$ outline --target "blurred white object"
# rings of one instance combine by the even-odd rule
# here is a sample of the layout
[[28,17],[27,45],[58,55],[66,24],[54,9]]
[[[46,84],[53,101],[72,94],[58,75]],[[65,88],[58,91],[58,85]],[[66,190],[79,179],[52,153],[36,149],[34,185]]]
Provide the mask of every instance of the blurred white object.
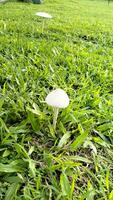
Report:
[[65,91],[61,89],[58,89],[51,91],[47,96],[45,100],[47,104],[53,107],[62,108],[66,108],[69,104],[69,98]]
[[53,17],[51,15],[45,12],[37,12],[36,15],[41,17],[51,19]]

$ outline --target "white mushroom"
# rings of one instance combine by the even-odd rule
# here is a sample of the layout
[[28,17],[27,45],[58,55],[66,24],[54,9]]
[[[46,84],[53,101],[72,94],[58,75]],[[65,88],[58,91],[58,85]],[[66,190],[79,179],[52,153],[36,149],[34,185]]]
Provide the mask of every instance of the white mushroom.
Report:
[[51,19],[53,17],[51,15],[45,12],[37,12],[36,15],[41,17]]
[[57,120],[59,108],[66,108],[69,104],[69,98],[65,91],[61,89],[58,89],[54,90],[48,94],[45,100],[47,104],[53,107],[54,113],[53,122],[54,130],[56,127]]
[[43,34],[45,23],[44,24],[45,20],[44,18],[49,19],[53,18],[52,17],[51,15],[45,12],[37,12],[36,15],[40,17],[43,17],[42,26],[42,32]]

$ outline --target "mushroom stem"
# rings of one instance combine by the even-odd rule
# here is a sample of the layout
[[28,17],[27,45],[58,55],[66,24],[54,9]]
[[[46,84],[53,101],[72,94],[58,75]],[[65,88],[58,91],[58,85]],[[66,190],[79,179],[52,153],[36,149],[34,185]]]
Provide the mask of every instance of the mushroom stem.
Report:
[[53,109],[54,113],[53,118],[53,123],[54,131],[56,129],[57,117],[58,119],[59,108],[55,107]]
[[45,20],[43,18],[42,25],[42,35],[44,31]]

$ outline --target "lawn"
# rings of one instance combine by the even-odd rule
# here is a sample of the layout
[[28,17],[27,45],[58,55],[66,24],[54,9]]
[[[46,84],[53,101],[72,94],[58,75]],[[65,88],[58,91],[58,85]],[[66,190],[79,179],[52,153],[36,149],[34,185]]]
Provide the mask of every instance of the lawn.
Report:
[[[5,4],[0,4],[0,200],[113,200],[113,2],[108,5],[107,1],[101,0],[45,0],[43,4],[37,5],[26,3],[9,2]],[[45,103],[45,99],[48,93],[57,88],[61,88],[66,91],[70,99],[70,103],[68,107],[60,110],[55,131],[52,124],[53,116],[53,109]],[[47,12],[54,17],[51,19],[44,19],[35,15],[39,11]]]

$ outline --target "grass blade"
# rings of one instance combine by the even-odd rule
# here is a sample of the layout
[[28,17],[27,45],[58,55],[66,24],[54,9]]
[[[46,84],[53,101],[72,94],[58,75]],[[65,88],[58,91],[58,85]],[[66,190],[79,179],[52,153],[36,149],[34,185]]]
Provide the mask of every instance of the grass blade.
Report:
[[71,151],[75,151],[78,147],[80,147],[87,137],[88,136],[88,132],[83,132],[82,134],[78,136],[76,140],[71,144]]
[[67,133],[63,135],[58,144],[59,149],[60,148],[64,146],[67,142],[70,137],[70,133]]
[[69,198],[70,194],[69,196],[70,192],[70,184],[66,174],[63,172],[60,177],[60,183],[62,191],[62,195],[64,196],[68,196]]
[[5,200],[13,200],[16,194],[18,189],[19,189],[19,184],[17,183],[13,183],[8,189],[6,193]]

